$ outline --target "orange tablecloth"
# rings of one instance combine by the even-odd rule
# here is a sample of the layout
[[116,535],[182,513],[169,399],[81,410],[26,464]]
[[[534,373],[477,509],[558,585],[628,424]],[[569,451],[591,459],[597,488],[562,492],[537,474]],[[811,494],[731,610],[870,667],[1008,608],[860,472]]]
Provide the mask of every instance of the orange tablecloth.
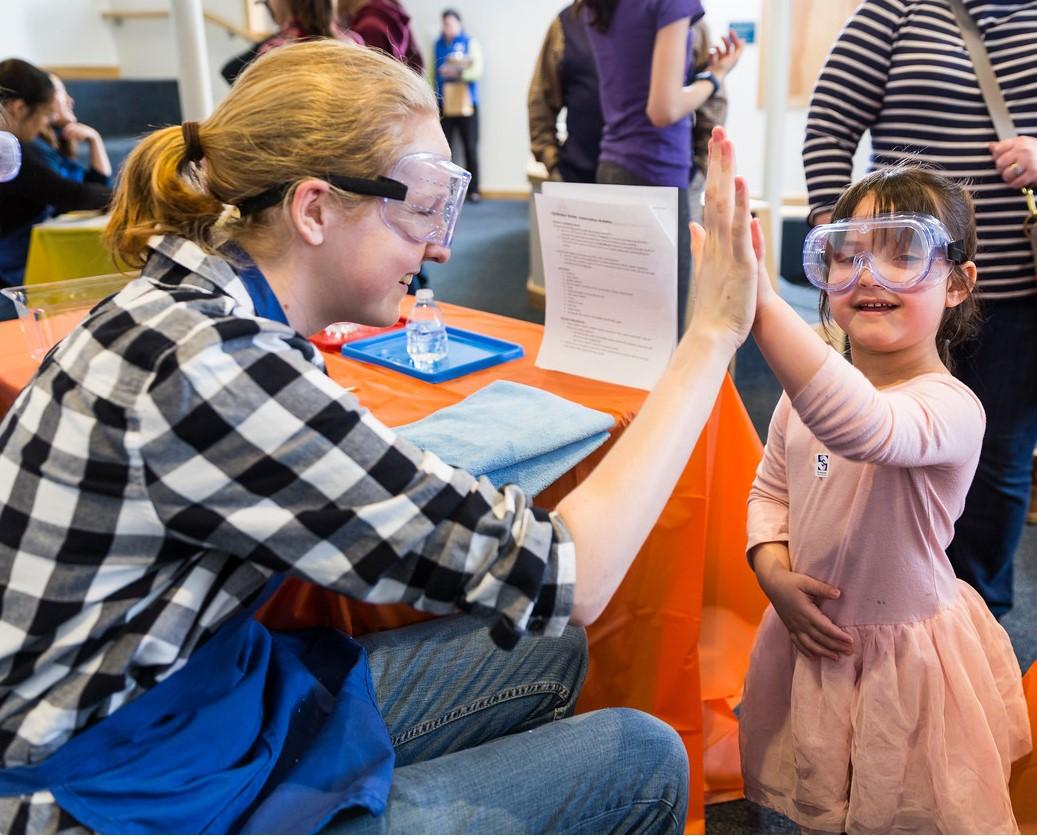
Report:
[[38,361],[31,358],[20,324],[17,320],[0,322],[0,418],[4,415],[13,403],[18,393],[30,379],[38,365]]
[[[752,638],[765,603],[744,558],[746,498],[762,447],[731,382],[727,379],[697,447],[655,528],[604,615],[588,630],[592,660],[578,710],[621,705],[649,711],[677,729],[686,744],[692,769],[688,831],[704,830],[704,795],[716,800],[740,795],[736,723],[729,708],[739,696]],[[435,386],[382,368],[326,355],[331,376],[345,386],[356,386],[359,401],[390,426],[412,421],[459,400],[499,378],[539,387],[617,417],[618,426],[612,440],[641,408],[646,392],[535,368],[534,362],[542,334],[542,326],[449,305],[442,306],[450,324],[523,344],[526,357]],[[408,623],[422,617],[406,607],[372,608],[295,581],[288,581],[265,610],[266,621],[277,624],[332,623],[355,632]],[[0,412],[6,409],[33,370],[28,362],[13,362],[22,339],[15,323],[0,323]],[[538,496],[536,502],[550,508],[593,468],[608,444]]]

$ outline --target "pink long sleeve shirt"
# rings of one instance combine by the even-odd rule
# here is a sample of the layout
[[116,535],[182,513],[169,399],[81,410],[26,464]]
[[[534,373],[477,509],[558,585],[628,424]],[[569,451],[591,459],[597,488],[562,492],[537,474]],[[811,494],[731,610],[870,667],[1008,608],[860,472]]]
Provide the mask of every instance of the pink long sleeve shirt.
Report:
[[772,416],[765,453],[749,496],[748,548],[769,541],[788,542],[793,570],[830,583],[842,591],[840,599],[821,603],[822,610],[838,625],[884,624],[920,621],[933,615],[957,598],[955,575],[945,552],[976,468],[985,424],[983,408],[971,390],[948,374],[929,373],[880,390],[833,351],[815,377],[792,399],[783,394]]

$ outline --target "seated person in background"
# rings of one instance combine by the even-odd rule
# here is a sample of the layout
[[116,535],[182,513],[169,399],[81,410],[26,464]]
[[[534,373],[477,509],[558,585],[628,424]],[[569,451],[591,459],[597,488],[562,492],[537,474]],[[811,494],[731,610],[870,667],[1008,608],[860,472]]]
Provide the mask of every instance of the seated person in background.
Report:
[[221,69],[221,73],[228,84],[233,84],[239,74],[258,57],[273,49],[295,41],[322,38],[331,38],[363,45],[364,41],[356,32],[340,27],[335,20],[333,0],[262,0],[278,29],[274,34],[227,61]]
[[366,46],[382,50],[397,60],[406,64],[417,73],[424,74],[424,63],[417,40],[411,25],[411,18],[398,0],[339,0],[338,22],[340,27],[354,32],[361,37]]
[[13,180],[0,184],[0,284],[11,286],[22,283],[32,226],[55,215],[72,210],[99,209],[107,205],[112,193],[106,184],[66,177],[58,169],[35,141],[50,123],[55,93],[54,85],[47,73],[21,59],[8,59],[0,63],[0,106],[8,128],[21,142],[22,162],[21,171]]
[[[62,80],[52,72],[49,77],[54,89],[51,121],[32,143],[58,174],[77,182],[93,182],[111,186],[112,167],[102,139],[97,130],[78,121],[74,112],[74,100],[69,94]],[[90,167],[86,167],[79,160],[79,142],[86,142],[89,149]]]

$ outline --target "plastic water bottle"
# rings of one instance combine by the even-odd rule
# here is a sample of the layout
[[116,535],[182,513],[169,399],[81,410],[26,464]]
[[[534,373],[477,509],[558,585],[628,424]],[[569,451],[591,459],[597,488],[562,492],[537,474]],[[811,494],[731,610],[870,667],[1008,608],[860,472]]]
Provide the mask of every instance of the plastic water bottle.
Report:
[[432,289],[422,288],[417,291],[416,300],[406,324],[407,342],[407,352],[414,366],[425,371],[432,369],[448,355],[448,336],[441,312],[436,303]]

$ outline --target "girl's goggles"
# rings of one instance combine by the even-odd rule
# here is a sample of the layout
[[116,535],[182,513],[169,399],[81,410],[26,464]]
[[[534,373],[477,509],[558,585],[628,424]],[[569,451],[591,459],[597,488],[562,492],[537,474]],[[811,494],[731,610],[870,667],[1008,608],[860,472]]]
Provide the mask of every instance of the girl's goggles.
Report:
[[18,175],[21,165],[21,152],[19,140],[11,133],[4,131],[0,131],[0,183],[12,180]]
[[[341,190],[382,198],[381,217],[387,227],[405,239],[418,243],[435,243],[449,248],[472,175],[447,159],[428,153],[416,153],[403,156],[394,164],[387,177],[380,177],[375,180],[334,175],[320,177]],[[292,184],[282,184],[241,202],[238,208],[242,215],[254,214],[280,202]]]
[[964,261],[963,241],[953,241],[944,225],[934,216],[912,213],[889,213],[866,218],[857,218],[816,226],[808,235],[804,244],[803,262],[806,276],[813,285],[828,292],[842,292],[854,287],[866,267],[876,283],[890,292],[910,291],[945,280],[953,266]]

